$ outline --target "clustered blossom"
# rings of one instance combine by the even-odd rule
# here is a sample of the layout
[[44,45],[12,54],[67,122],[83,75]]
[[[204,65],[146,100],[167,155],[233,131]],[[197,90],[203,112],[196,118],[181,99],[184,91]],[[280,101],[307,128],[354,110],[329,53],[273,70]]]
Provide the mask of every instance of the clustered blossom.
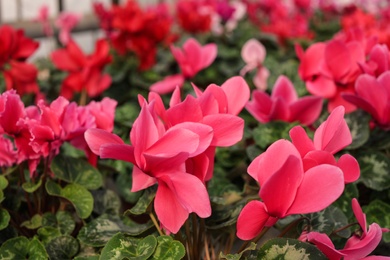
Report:
[[[35,176],[37,166],[42,158],[49,158],[50,160],[59,153],[60,146],[65,142],[69,142],[77,148],[84,150],[89,158],[90,162],[96,162],[96,158],[90,151],[84,140],[83,135],[86,129],[91,128],[101,128],[112,132],[116,101],[106,98],[99,102],[92,102],[86,106],[78,106],[73,102],[71,103],[63,97],[59,97],[48,105],[43,100],[39,100],[37,106],[33,106],[25,107],[18,94],[14,90],[10,90],[0,95],[0,143],[1,147],[0,160],[0,166],[11,166],[14,164],[18,164],[24,161],[28,161],[31,177]],[[104,114],[103,112],[102,106],[104,106]]]
[[106,131],[95,129],[87,130],[85,134],[86,141],[93,152],[103,158],[109,158],[127,161],[133,164],[133,176],[132,191],[139,191],[157,183],[157,191],[154,203],[154,208],[163,228],[173,233],[177,233],[191,212],[195,212],[198,216],[205,218],[211,215],[211,208],[205,182],[211,179],[213,171],[215,150],[216,146],[225,147],[230,146],[241,140],[243,134],[244,122],[238,115],[249,98],[249,87],[241,77],[232,77],[221,86],[209,85],[204,92],[194,86],[196,97],[189,95],[182,101],[180,97],[179,87],[175,90],[170,101],[170,106],[167,110],[163,104],[161,97],[155,92],[150,92],[148,100],[139,97],[141,111],[134,123],[130,133],[131,145],[126,144],[117,136]]
[[36,80],[38,71],[34,65],[26,62],[26,61],[34,52],[39,47],[39,43],[31,39],[24,36],[24,32],[21,30],[15,30],[11,27],[3,24],[0,28],[0,39],[1,43],[0,48],[0,71],[4,77],[6,88],[7,90],[14,89],[21,95],[28,93],[39,94],[39,88]]
[[280,219],[293,214],[305,214],[319,211],[327,207],[339,197],[344,190],[344,184],[357,180],[360,174],[359,166],[355,158],[349,155],[343,155],[337,163],[334,154],[348,145],[352,142],[351,134],[344,119],[344,107],[337,107],[316,131],[313,143],[306,134],[301,132],[302,128],[293,128],[290,132],[291,142],[283,139],[275,142],[263,153],[254,159],[248,168],[248,172],[259,184],[260,188],[259,195],[262,201],[255,200],[248,203],[241,212],[237,221],[237,237],[248,241],[258,235],[265,226],[272,226]]

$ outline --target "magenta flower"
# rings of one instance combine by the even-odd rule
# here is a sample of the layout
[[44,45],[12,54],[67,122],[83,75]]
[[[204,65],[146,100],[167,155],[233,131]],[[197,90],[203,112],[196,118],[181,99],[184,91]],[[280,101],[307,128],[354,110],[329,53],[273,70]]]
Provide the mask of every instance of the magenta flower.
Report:
[[258,235],[265,226],[272,226],[277,220],[293,214],[305,214],[320,211],[327,207],[337,199],[342,193],[344,189],[344,180],[342,171],[338,167],[327,164],[322,164],[305,171],[304,170],[301,157],[295,146],[287,140],[279,140],[273,144],[262,154],[254,159],[248,168],[248,173],[259,183],[260,189],[259,195],[262,201],[251,201],[244,207],[239,216],[237,222],[237,235],[240,239],[249,240]]
[[178,124],[166,130],[158,119],[153,109],[154,101],[149,104],[144,101],[140,114],[134,123],[130,135],[131,145],[126,144],[117,136],[100,129],[88,129],[85,134],[86,141],[93,152],[103,158],[119,159],[133,163],[133,182],[132,191],[138,191],[149,187],[157,183],[158,187],[154,203],[157,216],[164,228],[173,233],[177,233],[191,212],[194,212],[203,218],[210,216],[211,208],[206,188],[200,179],[186,172],[185,162],[188,158],[196,156],[205,151],[209,146],[213,137],[213,129],[205,124],[187,122]]
[[323,164],[329,164],[337,166],[343,171],[345,183],[355,182],[360,177],[360,168],[356,159],[352,156],[348,154],[342,155],[337,162],[333,155],[352,143],[352,137],[349,129],[344,117],[344,108],[340,106],[333,110],[326,121],[321,124],[315,132],[313,142],[308,136],[305,130],[300,126],[296,126],[290,130],[290,135],[292,142],[300,153],[303,161],[304,169],[307,170],[315,166]]
[[252,93],[252,100],[247,103],[246,108],[256,119],[262,123],[265,123],[276,120],[280,120],[288,122],[295,122],[297,121],[305,125],[311,125],[320,115],[322,107],[322,98],[320,97],[310,96],[299,98],[294,87],[288,78],[284,76],[280,76],[275,83],[275,84],[270,97],[266,92],[259,90],[254,90]]
[[307,234],[308,241],[314,244],[331,260],[338,260],[342,259],[346,260],[363,259],[390,259],[389,257],[373,256],[367,257],[378,245],[382,238],[382,233],[387,230],[382,229],[377,223],[373,223],[367,229],[366,217],[355,197],[352,201],[352,208],[361,230],[348,239],[343,249],[339,250],[336,249],[332,242],[326,234],[315,232],[311,232]]
[[203,69],[208,67],[215,59],[217,55],[217,45],[213,43],[206,44],[205,46],[201,46],[194,38],[189,38],[183,45],[182,49],[179,48],[172,45],[171,47],[171,51],[179,66],[181,70],[181,73],[176,75],[166,77],[166,78],[161,81],[154,84],[150,87],[151,91],[161,94],[172,92],[177,86],[181,87],[185,79],[189,79],[194,77],[197,73]]
[[266,67],[262,66],[266,56],[266,50],[264,46],[260,42],[255,39],[251,39],[246,42],[242,48],[241,53],[242,58],[246,64],[240,71],[240,75],[243,76],[250,71],[257,69],[257,71],[253,79],[253,83],[255,84],[256,88],[263,91],[267,89],[267,80],[269,76],[269,71]]
[[8,138],[4,137],[0,130],[0,167],[9,167],[16,163],[17,159],[17,152],[14,148],[14,146],[12,142]]

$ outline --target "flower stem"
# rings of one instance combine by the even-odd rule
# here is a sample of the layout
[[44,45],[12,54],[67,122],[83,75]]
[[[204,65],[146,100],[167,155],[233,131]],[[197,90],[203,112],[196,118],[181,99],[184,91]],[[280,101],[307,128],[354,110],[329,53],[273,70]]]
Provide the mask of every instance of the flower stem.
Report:
[[157,220],[153,214],[154,213],[150,212],[149,215],[156,228],[160,235],[161,236],[165,235],[164,234],[161,229],[159,225],[158,224]]
[[80,95],[79,104],[81,106],[85,106],[87,102],[87,92],[86,88],[83,88]]

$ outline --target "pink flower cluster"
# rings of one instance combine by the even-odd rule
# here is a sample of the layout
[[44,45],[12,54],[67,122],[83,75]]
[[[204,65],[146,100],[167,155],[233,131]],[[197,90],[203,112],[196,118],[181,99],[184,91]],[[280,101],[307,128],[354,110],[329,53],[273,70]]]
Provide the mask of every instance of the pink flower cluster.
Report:
[[139,97],[141,111],[134,123],[130,133],[131,145],[125,143],[117,136],[107,131],[96,129],[88,129],[85,134],[86,141],[93,152],[103,158],[109,158],[127,161],[133,164],[133,175],[132,191],[137,191],[145,189],[157,183],[158,187],[154,203],[154,208],[163,228],[173,233],[177,233],[192,211],[203,218],[210,216],[211,208],[205,184],[213,175],[215,148],[230,146],[240,141],[243,135],[244,120],[237,116],[249,99],[249,87],[241,77],[233,77],[225,82],[222,86],[210,85],[203,92],[194,85],[196,97],[189,95],[181,101],[179,87],[175,90],[170,101],[170,106],[167,110],[163,104],[161,97],[155,92],[150,92],[148,100]]
[[327,207],[339,197],[344,190],[344,184],[355,181],[359,178],[360,172],[359,165],[355,158],[347,154],[340,157],[338,161],[333,156],[352,142],[351,134],[344,118],[344,108],[340,106],[336,108],[315,132],[313,141],[309,138],[304,130],[299,126],[293,128],[290,132],[292,142],[285,140],[276,141],[263,153],[252,161],[248,168],[248,172],[260,185],[259,195],[262,201],[255,200],[248,203],[243,209],[238,218],[237,225],[237,236],[242,239],[247,240],[251,239],[258,235],[265,226],[272,226],[280,219],[293,214],[305,214],[320,211]]
[[0,95],[0,166],[10,166],[21,163],[23,161],[28,161],[31,177],[35,175],[37,167],[42,157],[50,160],[59,153],[60,146],[65,142],[69,142],[74,146],[85,151],[91,162],[96,160],[86,144],[83,135],[86,129],[91,128],[99,128],[111,131],[113,128],[114,113],[116,105],[116,101],[106,98],[99,102],[92,102],[86,106],[78,106],[73,102],[71,103],[63,97],[59,97],[48,105],[42,100],[38,101],[38,106],[33,106],[25,107],[19,96],[13,89]]

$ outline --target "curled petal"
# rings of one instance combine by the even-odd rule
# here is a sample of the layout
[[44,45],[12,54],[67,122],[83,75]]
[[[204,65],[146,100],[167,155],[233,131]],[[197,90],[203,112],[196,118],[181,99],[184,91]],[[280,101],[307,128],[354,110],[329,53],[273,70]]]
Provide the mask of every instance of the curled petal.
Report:
[[233,145],[240,141],[243,136],[244,124],[244,120],[241,118],[233,115],[227,114],[216,114],[214,115],[209,115],[204,117],[203,123],[212,127],[214,132],[214,137],[211,143],[212,146],[220,146],[224,147]]
[[237,235],[240,239],[244,240],[248,240],[252,239],[258,235],[261,231],[270,217],[267,212],[264,203],[257,201],[251,201],[243,208],[238,218],[237,223]]
[[360,167],[358,162],[354,157],[349,154],[345,154],[340,157],[340,158],[337,163],[337,166],[343,171],[344,175],[344,179],[345,183],[350,183],[356,181],[360,176]]
[[124,144],[123,140],[118,136],[101,129],[88,129],[84,134],[86,142],[94,154],[100,155],[100,147],[105,144]]

